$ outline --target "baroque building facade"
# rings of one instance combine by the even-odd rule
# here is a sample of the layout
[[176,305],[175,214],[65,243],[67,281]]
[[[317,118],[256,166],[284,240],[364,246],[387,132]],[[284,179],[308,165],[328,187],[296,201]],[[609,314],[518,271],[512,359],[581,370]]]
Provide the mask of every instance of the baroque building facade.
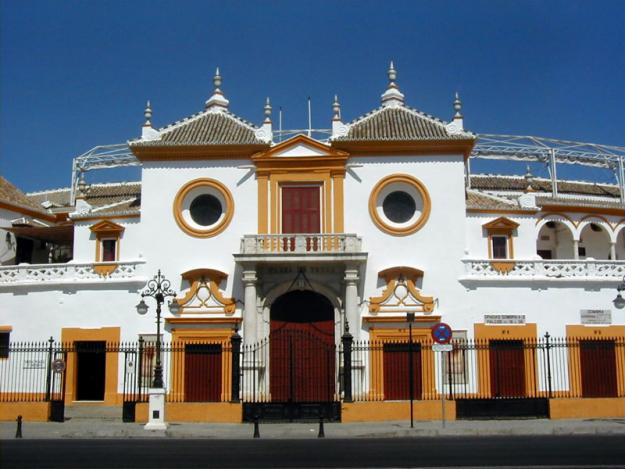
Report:
[[[163,308],[163,357],[169,416],[182,420],[239,421],[254,412],[281,412],[268,404],[245,411],[245,404],[334,402],[341,408],[331,416],[345,420],[404,419],[408,397],[421,401],[417,418],[439,418],[435,400],[448,393],[451,416],[480,411],[465,402],[460,412],[453,398],[474,402],[506,398],[506,402],[544,399],[550,416],[623,416],[625,312],[612,306],[617,287],[625,273],[625,226],[622,185],[559,181],[532,177],[470,174],[468,161],[478,137],[464,128],[460,99],[454,102],[455,115],[448,123],[407,106],[392,67],[380,107],[344,124],[338,99],[334,101],[331,136],[321,140],[305,134],[276,139],[268,100],[263,124],[256,126],[231,113],[217,73],[214,92],[201,112],[162,128],[154,129],[149,105],[141,136],[127,145],[142,167],[140,182],[85,185],[84,179],[69,188],[24,194],[3,178],[0,196],[1,261],[0,290],[4,419],[12,408],[37,416],[36,402],[25,403],[17,395],[53,394],[68,407],[83,400],[109,406],[138,401],[137,416],[147,413],[140,390],[152,377],[155,335],[153,306],[146,317],[134,310],[147,281],[158,271],[169,279],[178,309]],[[12,344],[53,337],[55,353],[29,363]],[[453,329],[452,352],[432,351],[432,327],[443,322]],[[243,344],[233,361],[232,339],[240,334]],[[608,380],[607,388],[592,388],[595,380]],[[60,374],[50,369],[51,361],[60,360]],[[415,378],[403,380],[409,365]],[[9,373],[22,376],[9,384]],[[482,403],[493,416],[498,411]]]

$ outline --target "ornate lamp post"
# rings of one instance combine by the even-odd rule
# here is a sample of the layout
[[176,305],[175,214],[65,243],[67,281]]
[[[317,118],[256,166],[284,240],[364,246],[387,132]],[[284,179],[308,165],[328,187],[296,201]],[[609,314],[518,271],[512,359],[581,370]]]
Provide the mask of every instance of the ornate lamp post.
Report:
[[160,332],[161,318],[161,306],[167,297],[174,297],[168,304],[171,314],[178,314],[180,307],[175,298],[176,294],[170,287],[172,283],[164,277],[159,269],[157,274],[152,280],[148,281],[147,285],[141,294],[142,299],[136,307],[137,311],[140,315],[145,315],[148,311],[148,306],[143,299],[146,297],[152,297],[156,300],[157,306],[156,311],[157,317],[156,321],[157,325],[156,348],[156,362],[154,370],[153,388],[163,388],[163,374],[161,360],[161,336]]
[[617,286],[617,290],[618,292],[616,297],[613,301],[614,306],[618,309],[622,309],[625,308],[625,299],[621,294],[625,289],[625,277],[624,275],[622,283]]

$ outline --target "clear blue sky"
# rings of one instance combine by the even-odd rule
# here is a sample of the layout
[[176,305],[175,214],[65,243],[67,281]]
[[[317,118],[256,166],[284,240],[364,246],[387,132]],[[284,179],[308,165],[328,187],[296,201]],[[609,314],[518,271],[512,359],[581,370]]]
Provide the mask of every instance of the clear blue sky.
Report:
[[72,158],[96,145],[123,142],[139,135],[146,98],[152,99],[155,125],[161,126],[201,110],[212,89],[211,79],[216,65],[221,68],[232,112],[260,124],[264,98],[270,95],[275,109],[283,106],[285,129],[306,126],[306,97],[312,96],[314,127],[330,126],[332,96],[338,93],[346,122],[376,107],[386,84],[387,61],[394,58],[399,74],[398,82],[409,105],[448,121],[452,114],[452,94],[458,89],[464,102],[465,125],[473,132],[523,134],[619,145],[624,145],[625,2],[619,0],[363,1],[148,1],[64,1],[0,0],[1,44],[0,173],[26,191],[69,185]]

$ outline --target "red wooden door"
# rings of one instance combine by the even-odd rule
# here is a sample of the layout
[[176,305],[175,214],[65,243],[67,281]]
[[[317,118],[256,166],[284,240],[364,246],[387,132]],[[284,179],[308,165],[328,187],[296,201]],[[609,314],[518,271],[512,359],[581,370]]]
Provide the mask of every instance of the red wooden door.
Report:
[[320,233],[320,186],[302,186],[300,187],[282,187],[282,233]]
[[190,402],[217,402],[221,400],[222,356],[221,345],[217,344],[194,344],[185,346],[185,401]]
[[494,340],[489,343],[491,393],[492,397],[521,397],[525,396],[525,377],[524,354],[523,341],[509,340]]
[[615,343],[610,340],[584,340],[580,342],[580,353],[582,392],[582,397],[616,397],[617,393]]
[[[395,344],[384,344],[383,349],[384,383],[384,400],[406,400],[410,398],[410,384],[409,377],[410,363],[409,344],[405,343],[399,343]],[[421,399],[422,389],[422,379],[421,356],[420,344],[412,344],[413,371],[412,378],[414,399]]]
[[271,362],[270,379],[271,396],[274,402],[325,402],[333,400],[335,388],[335,363],[334,324],[332,320],[309,323],[302,323],[271,320],[270,349]]

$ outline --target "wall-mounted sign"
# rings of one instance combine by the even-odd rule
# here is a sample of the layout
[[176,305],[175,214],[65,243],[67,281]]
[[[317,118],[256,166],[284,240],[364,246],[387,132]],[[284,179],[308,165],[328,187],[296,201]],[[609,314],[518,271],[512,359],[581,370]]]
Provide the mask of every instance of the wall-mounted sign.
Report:
[[515,315],[493,314],[485,314],[484,317],[484,323],[492,325],[500,325],[504,324],[509,325],[511,324],[516,325],[521,325],[525,324],[525,315]]
[[46,360],[42,359],[26,359],[23,363],[23,369],[46,369]]
[[580,320],[581,324],[587,325],[602,324],[612,324],[611,310],[580,310]]

